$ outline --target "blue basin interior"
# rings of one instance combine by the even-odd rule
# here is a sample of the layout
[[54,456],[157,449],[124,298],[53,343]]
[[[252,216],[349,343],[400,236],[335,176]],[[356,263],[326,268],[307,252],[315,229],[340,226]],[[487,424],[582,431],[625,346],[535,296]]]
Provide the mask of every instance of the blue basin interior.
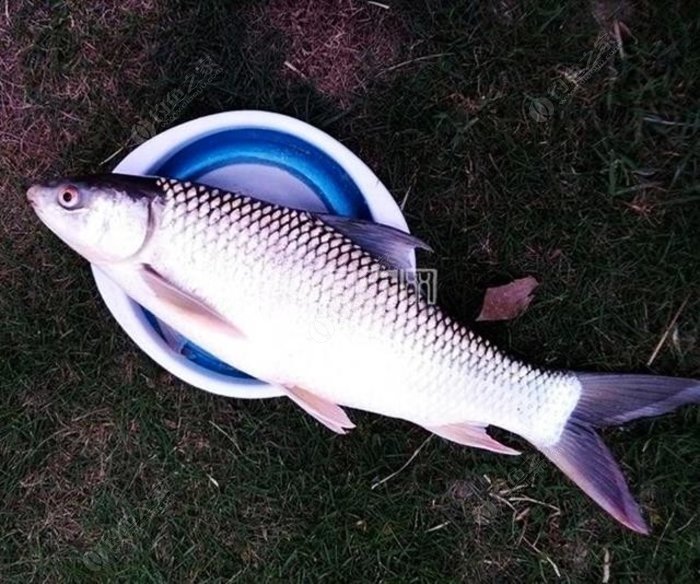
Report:
[[[304,183],[323,203],[330,213],[364,219],[371,219],[370,211],[361,192],[346,171],[334,160],[323,151],[296,136],[274,130],[255,128],[226,129],[207,135],[187,145],[159,162],[149,169],[148,174],[185,180],[196,181],[212,172],[239,164],[253,164],[281,169]],[[234,378],[257,381],[249,375],[226,364],[188,340],[182,351],[183,356],[204,369]],[[157,320],[153,314],[141,307],[148,321],[157,333],[164,338]]]

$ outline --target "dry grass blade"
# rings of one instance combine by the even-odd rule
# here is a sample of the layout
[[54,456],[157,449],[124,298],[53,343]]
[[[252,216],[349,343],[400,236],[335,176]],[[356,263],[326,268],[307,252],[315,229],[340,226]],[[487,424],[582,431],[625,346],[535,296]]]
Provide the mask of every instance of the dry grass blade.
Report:
[[659,340],[646,364],[648,368],[652,365],[665,343],[670,333],[675,326],[680,316],[691,298],[691,294],[688,294],[676,312]]
[[371,490],[373,490],[392,479],[405,470],[413,462],[420,452],[424,447],[433,437],[433,435],[430,435],[413,453],[409,459],[396,471],[392,473],[386,477],[376,482],[371,485]]

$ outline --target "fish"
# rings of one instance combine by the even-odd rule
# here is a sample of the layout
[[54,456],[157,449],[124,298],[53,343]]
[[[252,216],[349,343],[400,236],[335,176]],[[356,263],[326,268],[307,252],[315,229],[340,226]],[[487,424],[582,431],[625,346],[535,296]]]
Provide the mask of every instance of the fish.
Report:
[[408,233],[374,222],[296,209],[259,200],[248,194],[170,178],[112,174],[54,180],[30,187],[26,197],[41,221],[71,248],[87,259],[166,325],[227,364],[270,383],[321,424],[341,435],[355,428],[345,408],[362,410],[411,422],[449,441],[509,456],[521,453],[491,436],[486,429],[496,427],[518,435],[539,450],[612,517],[628,528],[645,535],[650,531],[620,469],[596,430],[670,412],[683,405],[700,403],[700,380],[664,376],[580,372],[544,369],[512,358],[453,318],[425,296],[410,277],[410,254],[430,246]]

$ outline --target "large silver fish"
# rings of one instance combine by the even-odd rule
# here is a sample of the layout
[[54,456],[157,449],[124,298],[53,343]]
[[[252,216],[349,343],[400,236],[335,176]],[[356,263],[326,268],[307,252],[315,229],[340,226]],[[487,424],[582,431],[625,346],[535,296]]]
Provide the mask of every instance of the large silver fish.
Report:
[[73,249],[98,266],[133,298],[170,326],[223,361],[282,388],[288,397],[330,429],[341,434],[354,427],[341,405],[411,421],[448,440],[505,454],[518,453],[487,435],[486,428],[493,425],[518,434],[538,448],[614,518],[635,531],[647,533],[647,527],[616,463],[593,428],[620,424],[641,417],[666,413],[684,404],[700,402],[700,381],[679,378],[547,371],[512,360],[425,300],[401,274],[412,247],[428,247],[413,237],[386,226],[292,209],[201,185],[169,179],[109,175],[97,177],[61,180],[30,188],[27,197],[41,220]]

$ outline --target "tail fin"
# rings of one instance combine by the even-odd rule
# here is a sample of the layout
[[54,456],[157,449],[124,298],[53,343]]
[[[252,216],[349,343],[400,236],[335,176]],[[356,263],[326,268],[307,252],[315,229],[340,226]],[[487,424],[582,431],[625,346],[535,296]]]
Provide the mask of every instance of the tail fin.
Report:
[[700,381],[687,379],[656,376],[582,373],[577,375],[582,387],[581,395],[576,407],[572,413],[558,442],[539,449],[599,505],[622,524],[639,533],[647,534],[649,530],[641,515],[639,507],[630,493],[623,475],[612,455],[593,428],[621,424],[638,418],[665,414],[685,404],[700,403]]

